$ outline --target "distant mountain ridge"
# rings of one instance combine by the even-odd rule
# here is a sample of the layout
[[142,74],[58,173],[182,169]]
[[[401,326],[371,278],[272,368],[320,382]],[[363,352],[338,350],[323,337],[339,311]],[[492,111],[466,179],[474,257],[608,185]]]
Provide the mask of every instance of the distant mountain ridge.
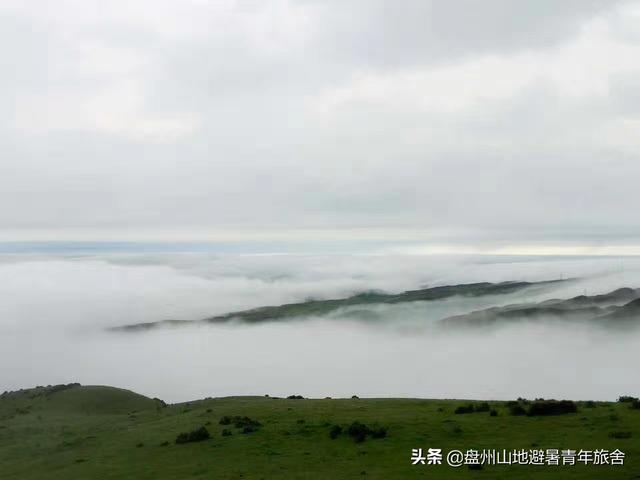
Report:
[[538,286],[544,286],[567,281],[572,279],[564,279],[535,282],[511,281],[496,283],[486,282],[441,286],[406,291],[398,294],[391,294],[372,291],[360,293],[343,299],[313,300],[276,306],[267,306],[210,317],[200,320],[166,320],[128,325],[111,328],[112,331],[142,331],[164,326],[175,326],[199,323],[225,323],[235,321],[249,323],[256,323],[281,320],[306,316],[322,316],[343,307],[377,304],[394,304],[411,302],[440,300],[457,296],[476,297],[490,295],[499,295],[513,293],[528,288]]
[[583,295],[574,297],[566,300],[554,299],[536,303],[523,303],[485,309],[472,312],[467,314],[452,316],[441,320],[441,324],[445,326],[468,326],[477,327],[493,325],[497,323],[543,317],[562,320],[579,320],[604,322],[611,321],[632,320],[640,318],[640,289],[621,288],[605,294],[590,296]]

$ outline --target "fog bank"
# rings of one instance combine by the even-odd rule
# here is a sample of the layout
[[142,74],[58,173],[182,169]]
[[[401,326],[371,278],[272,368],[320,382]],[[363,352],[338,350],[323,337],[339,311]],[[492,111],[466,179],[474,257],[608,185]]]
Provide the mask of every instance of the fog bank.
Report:
[[[622,259],[388,256],[348,256],[160,254],[123,254],[98,256],[3,256],[0,262],[0,390],[75,381],[87,384],[108,384],[128,388],[169,401],[182,401],[207,396],[254,394],[323,396],[391,396],[469,398],[562,397],[580,399],[611,399],[635,391],[632,355],[640,346],[640,332],[622,334],[601,329],[536,322],[503,327],[487,332],[438,332],[430,327],[441,318],[492,305],[601,293],[623,286],[640,287],[640,259]],[[482,298],[454,298],[436,302],[370,307],[356,317],[340,310],[327,317],[260,325],[204,326],[130,334],[105,332],[104,327],[166,319],[196,319],[229,311],[314,298],[336,298],[371,288],[395,292],[418,287],[481,281],[538,280],[565,277],[582,277],[553,288]]]

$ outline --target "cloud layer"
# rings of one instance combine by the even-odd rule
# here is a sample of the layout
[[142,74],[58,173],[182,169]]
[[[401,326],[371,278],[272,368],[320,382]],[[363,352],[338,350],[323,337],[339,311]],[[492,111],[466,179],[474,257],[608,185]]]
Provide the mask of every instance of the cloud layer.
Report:
[[[603,259],[540,259],[471,258],[328,256],[146,255],[114,254],[107,256],[0,256],[0,391],[54,383],[112,384],[176,402],[209,396],[251,394],[334,396],[400,396],[442,398],[479,398],[552,397],[614,400],[620,394],[634,394],[636,364],[628,359],[640,346],[640,329],[610,332],[578,322],[570,325],[543,321],[519,322],[490,331],[446,331],[431,328],[441,318],[495,305],[606,292],[622,286],[640,287],[640,261]],[[195,319],[236,310],[315,298],[339,298],[371,287],[396,292],[427,284],[433,286],[460,282],[545,279],[563,276],[583,276],[581,282],[568,282],[550,290],[477,298],[451,298],[443,301],[367,307],[358,312],[335,312],[328,317],[252,325],[211,325],[122,334],[105,331],[105,327],[166,319]]]

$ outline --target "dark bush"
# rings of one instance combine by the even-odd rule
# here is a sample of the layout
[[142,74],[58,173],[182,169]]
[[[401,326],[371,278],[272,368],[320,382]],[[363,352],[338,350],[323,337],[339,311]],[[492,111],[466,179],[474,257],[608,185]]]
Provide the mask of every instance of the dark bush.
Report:
[[350,398],[354,399],[358,399],[360,398],[356,395],[352,395],[352,397]]
[[261,423],[258,421],[250,418],[246,416],[234,416],[233,419],[233,423],[236,428],[241,428],[250,427],[256,429],[261,426]]
[[242,428],[242,432],[243,434],[247,434],[252,433],[258,430],[258,427],[254,425],[247,425]]
[[332,426],[329,432],[329,436],[331,439],[335,439],[341,434],[343,430],[342,426],[337,425],[333,425],[335,426]]
[[627,439],[632,437],[632,432],[628,431],[616,431],[609,433],[609,438],[621,439]]
[[466,405],[459,406],[454,410],[454,414],[467,414],[477,412],[488,412],[491,410],[490,405],[486,402],[474,404],[470,403]]
[[365,441],[366,437],[370,432],[369,427],[359,421],[355,421],[349,426],[347,430],[347,434],[353,438],[357,444]]
[[372,437],[373,438],[377,439],[386,438],[388,432],[388,428],[386,427],[373,427],[370,432]]
[[221,433],[221,434],[223,437],[230,436],[232,435],[232,431],[229,429],[223,429]]
[[526,411],[522,405],[518,402],[508,402],[507,404],[510,414],[513,415],[517,416],[526,415]]
[[618,402],[623,403],[631,403],[638,400],[638,398],[630,396],[621,396],[618,398]]
[[493,409],[490,410],[490,415],[491,417],[495,417],[499,415],[498,414],[497,410]]
[[[354,421],[347,429],[347,434],[354,439],[355,443],[360,443],[366,440],[367,436],[377,439],[385,438],[388,433],[388,428],[383,426],[378,426],[370,427],[358,421]],[[332,435],[338,436],[342,432],[342,428],[335,425],[330,433],[331,438],[335,438]]]
[[591,400],[584,402],[584,406],[587,408],[593,408],[597,407],[597,406],[596,402],[595,402]]
[[473,404],[467,404],[469,405],[459,406],[454,410],[454,414],[463,414],[474,413],[474,408]]
[[529,407],[527,414],[528,416],[551,415],[557,415],[577,412],[577,406],[575,402],[568,400],[563,400],[559,401],[555,400],[546,400],[542,401],[534,401]]
[[291,395],[286,398],[288,399],[294,399],[298,400],[300,399],[304,399],[304,397],[300,395]]
[[237,428],[243,429],[246,427],[251,427],[253,432],[262,424],[256,420],[250,418],[246,416],[223,416],[218,423],[221,425],[229,425],[233,424]]
[[637,400],[632,401],[630,407],[632,409],[640,410],[640,400],[635,399]]
[[180,433],[177,437],[175,441],[176,444],[182,444],[187,443],[198,442],[206,440],[210,438],[210,434],[206,428],[204,426],[187,433]]

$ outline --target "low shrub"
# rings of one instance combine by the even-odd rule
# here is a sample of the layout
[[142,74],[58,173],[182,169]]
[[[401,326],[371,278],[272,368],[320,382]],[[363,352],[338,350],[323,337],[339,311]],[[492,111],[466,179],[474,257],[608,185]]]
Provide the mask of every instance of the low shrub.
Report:
[[294,400],[304,399],[304,397],[300,395],[291,395],[286,398],[288,399],[296,399]]
[[[353,438],[356,443],[364,442],[368,436],[377,439],[386,438],[388,433],[388,428],[383,426],[376,426],[370,427],[358,421],[354,421],[347,429],[346,433]],[[341,432],[343,430],[339,427]],[[337,436],[340,433],[336,433]]]
[[491,417],[495,417],[499,415],[498,414],[497,410],[493,409],[490,410],[490,415]]
[[348,427],[347,432],[348,435],[353,438],[356,443],[361,443],[365,441],[366,437],[370,432],[369,427],[359,421],[355,421]]
[[255,425],[250,424],[248,425],[247,425],[242,428],[242,432],[243,434],[247,434],[252,433],[258,430],[258,427]]
[[463,414],[474,413],[474,408],[473,404],[469,404],[467,405],[459,406],[454,410],[454,414]]
[[568,400],[563,400],[559,401],[555,400],[543,400],[541,401],[534,401],[529,407],[527,414],[529,416],[552,415],[558,415],[572,413],[576,413],[578,409],[575,402]]
[[232,431],[229,429],[223,429],[221,433],[222,436],[225,437],[230,436],[232,435]]
[[261,423],[258,421],[250,418],[246,416],[234,416],[233,419],[233,423],[236,428],[243,428],[250,427],[256,429],[261,426]]
[[256,420],[250,418],[246,416],[224,416],[220,419],[219,424],[225,426],[233,424],[237,428],[241,428],[250,427],[254,429],[254,430],[261,426],[262,426],[260,422]]
[[176,444],[182,444],[202,441],[207,440],[211,437],[206,427],[203,426],[199,428],[190,432],[180,433],[177,437],[175,441]]
[[465,414],[477,412],[488,412],[491,410],[490,405],[486,402],[481,402],[483,403],[473,404],[471,403],[457,407],[454,411],[454,414]]
[[330,430],[329,433],[329,437],[332,439],[336,439],[343,431],[343,430],[342,426],[337,425],[333,425]]
[[639,401],[637,397],[627,396],[621,396],[618,398],[618,402],[623,403],[631,403],[635,401]]
[[526,415],[526,411],[522,405],[517,401],[511,401],[507,403],[507,406],[511,415],[518,416]]
[[636,399],[637,400],[632,401],[630,407],[631,409],[640,410],[640,400]]
[[627,439],[632,437],[632,432],[628,431],[616,431],[608,433],[610,438],[621,439]]

